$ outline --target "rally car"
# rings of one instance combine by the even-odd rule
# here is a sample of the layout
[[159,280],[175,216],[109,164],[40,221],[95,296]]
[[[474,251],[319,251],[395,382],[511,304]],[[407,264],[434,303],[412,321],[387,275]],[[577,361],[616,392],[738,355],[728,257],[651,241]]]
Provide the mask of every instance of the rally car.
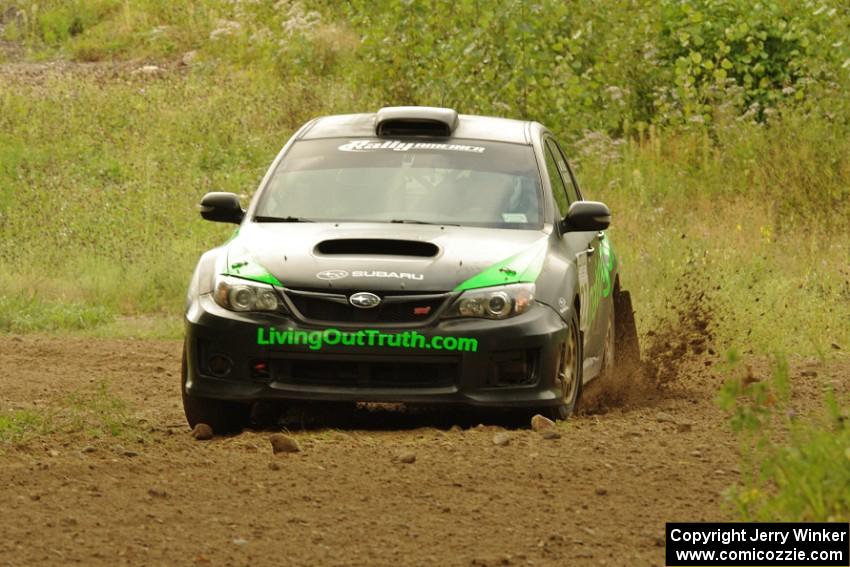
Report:
[[585,200],[563,150],[551,132],[537,122],[458,114],[454,109],[426,107],[390,107],[371,113],[323,117],[308,122],[293,135],[274,160],[245,211],[236,194],[217,192],[204,195],[200,207],[204,219],[240,225],[228,242],[203,254],[192,276],[187,299],[182,376],[183,403],[188,424],[207,423],[217,431],[232,431],[246,425],[253,402],[305,400],[521,408],[564,419],[576,409],[584,383],[614,371],[623,355],[635,356],[636,338],[630,298],[620,287],[618,259],[606,233],[612,215],[606,204]]

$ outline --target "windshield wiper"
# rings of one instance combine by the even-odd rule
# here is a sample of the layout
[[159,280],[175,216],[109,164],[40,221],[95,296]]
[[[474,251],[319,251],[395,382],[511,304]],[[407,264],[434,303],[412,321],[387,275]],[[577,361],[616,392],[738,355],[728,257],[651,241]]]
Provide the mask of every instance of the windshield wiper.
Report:
[[441,222],[431,222],[419,220],[411,219],[394,219],[389,221],[390,223],[399,224],[412,224],[427,225],[450,226],[461,226],[458,224],[447,223]]
[[263,222],[286,223],[311,222],[316,222],[306,218],[290,216],[283,217],[265,216],[255,216],[254,219],[255,222]]

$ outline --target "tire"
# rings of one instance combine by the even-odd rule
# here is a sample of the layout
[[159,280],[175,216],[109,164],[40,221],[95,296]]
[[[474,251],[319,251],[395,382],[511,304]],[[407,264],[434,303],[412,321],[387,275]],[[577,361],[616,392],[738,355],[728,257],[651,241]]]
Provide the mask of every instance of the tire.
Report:
[[191,396],[187,394],[185,388],[188,372],[185,346],[184,348],[181,369],[181,390],[184,413],[190,427],[194,428],[198,423],[204,423],[210,426],[215,434],[238,433],[248,424],[252,407],[249,404]]
[[573,414],[578,404],[582,387],[582,353],[583,349],[576,311],[574,309],[568,325],[567,336],[560,348],[556,369],[555,382],[561,386],[562,395],[558,405],[546,408],[542,413],[554,420],[564,420]]
[[630,293],[622,290],[618,287],[615,291],[614,298],[614,329],[615,351],[617,355],[616,364],[619,370],[630,372],[638,368],[640,361],[640,350],[638,336]]

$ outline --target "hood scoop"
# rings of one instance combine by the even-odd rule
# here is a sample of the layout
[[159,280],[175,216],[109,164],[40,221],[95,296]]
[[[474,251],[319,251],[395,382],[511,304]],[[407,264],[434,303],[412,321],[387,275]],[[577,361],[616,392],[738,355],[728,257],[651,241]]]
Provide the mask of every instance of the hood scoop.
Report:
[[357,238],[355,239],[339,239],[325,240],[317,244],[314,250],[318,255],[377,255],[398,256],[433,257],[438,254],[439,249],[434,243],[412,240],[388,239],[375,239]]

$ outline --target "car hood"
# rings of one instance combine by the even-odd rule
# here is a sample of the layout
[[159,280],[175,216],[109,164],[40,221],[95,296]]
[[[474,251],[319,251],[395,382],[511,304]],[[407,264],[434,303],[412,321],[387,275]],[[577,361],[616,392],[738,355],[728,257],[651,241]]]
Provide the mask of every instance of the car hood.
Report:
[[317,290],[331,289],[385,291],[395,290],[439,292],[535,280],[541,269],[549,236],[546,231],[424,225],[359,223],[246,223],[228,244],[219,272],[296,289]]

